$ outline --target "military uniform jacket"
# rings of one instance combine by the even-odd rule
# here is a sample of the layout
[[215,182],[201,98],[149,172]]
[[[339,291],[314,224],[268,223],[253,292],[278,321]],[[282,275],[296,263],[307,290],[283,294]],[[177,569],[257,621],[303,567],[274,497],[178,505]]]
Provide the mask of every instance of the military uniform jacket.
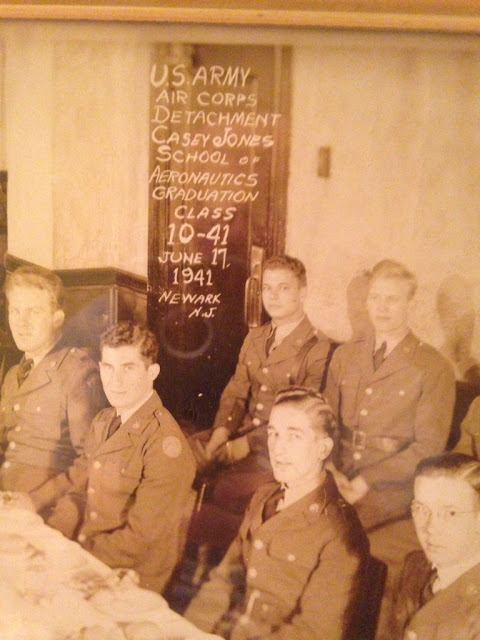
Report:
[[77,539],[87,550],[111,567],[131,568],[139,573],[142,586],[158,591],[163,589],[178,559],[180,524],[195,473],[195,464],[193,455],[178,425],[172,416],[163,406],[158,394],[154,391],[151,397],[107,440],[108,427],[117,414],[114,408],[103,409],[94,420],[86,440],[83,454],[75,463],[69,473],[73,485],[71,490],[61,499],[48,523],[66,534],[78,533]]
[[480,636],[480,563],[467,571],[445,589],[439,591],[424,603],[422,594],[432,569],[424,553],[420,551],[414,551],[407,556],[394,611],[396,629],[391,640],[410,639],[409,632],[416,632],[416,640],[478,640]]
[[[271,408],[276,394],[279,389],[292,384],[299,384],[319,390],[324,374],[330,347],[328,337],[314,328],[306,316],[298,326],[266,357],[266,342],[271,332],[272,324],[268,323],[249,332],[245,339],[240,352],[236,371],[223,391],[213,427],[225,427],[233,434],[238,431],[249,433],[249,442],[252,450],[266,450],[266,435],[263,427],[267,424]],[[309,350],[302,362],[298,362],[299,354],[306,342],[316,335],[317,341]]]
[[231,640],[251,640],[259,638],[273,640],[339,640],[345,637],[353,610],[362,559],[366,557],[368,548],[365,535],[353,508],[346,504],[337,491],[334,480],[328,472],[325,482],[317,489],[263,522],[262,513],[265,502],[279,486],[275,483],[267,483],[254,494],[238,534],[218,567],[211,572],[209,581],[203,585],[184,615],[201,629],[211,632],[230,605],[231,596],[240,571],[246,578],[246,595],[242,614],[233,628]]
[[411,331],[391,352],[375,372],[373,366],[374,337],[362,338],[346,343],[338,348],[333,355],[327,381],[326,394],[338,418],[341,428],[363,432],[357,445],[342,439],[338,467],[351,478],[359,472],[365,479],[370,488],[366,496],[355,505],[366,528],[405,514],[412,497],[413,477],[417,463],[423,458],[440,453],[444,449],[450,430],[455,394],[455,382],[452,367],[434,348],[422,342]]
[[[13,366],[6,375],[2,389],[0,424],[5,460],[2,466],[1,477],[4,489],[28,491],[36,487],[34,482],[65,471],[82,451],[84,440],[93,418],[107,403],[102,387],[97,365],[82,349],[59,346],[47,354],[32,370],[19,389],[17,379],[18,365]],[[35,481],[28,468],[22,475],[20,465],[29,465],[46,471],[35,475]]]

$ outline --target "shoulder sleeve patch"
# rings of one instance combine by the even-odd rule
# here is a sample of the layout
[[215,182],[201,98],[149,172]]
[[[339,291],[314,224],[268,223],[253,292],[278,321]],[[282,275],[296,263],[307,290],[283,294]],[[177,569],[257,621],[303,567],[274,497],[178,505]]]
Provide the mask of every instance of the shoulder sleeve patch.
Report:
[[167,457],[172,458],[177,458],[181,453],[183,448],[180,439],[176,436],[172,435],[165,437],[163,441],[162,446],[163,451]]

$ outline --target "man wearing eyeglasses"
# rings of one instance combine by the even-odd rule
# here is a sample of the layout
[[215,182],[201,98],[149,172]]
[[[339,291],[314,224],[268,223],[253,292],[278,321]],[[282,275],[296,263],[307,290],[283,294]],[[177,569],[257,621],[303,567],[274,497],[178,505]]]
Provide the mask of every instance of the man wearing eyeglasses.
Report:
[[480,462],[465,454],[451,453],[423,460],[417,467],[412,506],[412,513],[416,531],[423,551],[415,551],[407,556],[395,608],[395,631],[392,640],[478,640],[480,636]]

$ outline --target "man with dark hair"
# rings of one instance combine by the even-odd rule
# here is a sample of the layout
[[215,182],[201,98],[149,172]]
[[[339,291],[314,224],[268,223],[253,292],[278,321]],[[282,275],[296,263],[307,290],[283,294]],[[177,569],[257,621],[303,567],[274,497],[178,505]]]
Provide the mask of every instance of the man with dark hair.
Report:
[[85,437],[95,414],[107,404],[102,389],[97,365],[84,351],[63,343],[61,332],[64,319],[63,302],[64,296],[61,278],[47,269],[33,265],[21,267],[7,275],[5,285],[10,329],[18,349],[24,353],[20,364],[13,366],[6,375],[2,387],[0,426],[0,450],[3,454],[3,463],[0,470],[0,487],[4,490],[30,492],[55,477],[60,489],[63,485],[63,473],[82,451]]
[[[112,568],[131,568],[139,574],[141,586],[162,592],[178,560],[181,521],[195,473],[195,464],[193,456],[179,426],[163,405],[153,386],[160,369],[157,360],[158,345],[153,332],[132,322],[121,322],[106,331],[101,337],[100,375],[106,395],[112,406],[100,412],[93,421],[86,440],[83,454],[67,472],[72,487],[57,503],[48,524],[63,532]],[[34,504],[38,496],[32,494]]]
[[473,457],[460,453],[450,453],[424,460],[418,465],[415,476],[414,497],[411,507],[416,531],[423,551],[413,551],[406,559],[395,608],[395,630],[390,637],[395,640],[477,640],[480,636],[480,462]]
[[223,521],[221,528],[226,545],[233,538],[248,503],[257,486],[273,477],[267,450],[267,422],[276,392],[286,384],[300,384],[320,390],[323,381],[330,345],[328,338],[311,324],[304,311],[304,303],[307,293],[306,267],[296,258],[285,255],[272,256],[262,266],[262,301],[271,321],[250,331],[243,342],[235,372],[222,393],[211,436],[206,446],[206,455],[209,460],[215,460],[224,466],[210,482],[213,506],[205,505],[204,516],[207,523],[203,526],[201,516],[196,522],[200,532],[208,529],[208,521],[215,517],[221,518],[226,511],[235,513]]
[[218,567],[211,572],[209,581],[204,584],[187,609],[185,617],[205,631],[217,633],[232,640],[254,640],[266,638],[282,640],[340,640],[353,638],[350,632],[363,565],[368,553],[368,542],[353,508],[344,502],[330,473],[324,469],[324,463],[332,451],[335,422],[331,408],[321,394],[311,389],[293,386],[279,391],[272,409],[268,426],[268,447],[275,480],[259,488],[253,496],[237,536]]
[[345,499],[355,506],[364,527],[369,533],[372,554],[388,564],[388,573],[385,602],[377,636],[389,633],[383,623],[388,619],[388,609],[405,554],[416,546],[416,537],[409,514],[415,467],[422,458],[439,453],[444,449],[449,435],[455,395],[455,381],[452,367],[435,349],[415,336],[409,326],[409,312],[417,285],[415,276],[402,264],[392,260],[382,260],[371,270],[367,300],[367,308],[374,330],[373,335],[357,337],[339,347],[333,355],[328,375],[326,394],[339,421],[340,448],[334,471],[338,486]]

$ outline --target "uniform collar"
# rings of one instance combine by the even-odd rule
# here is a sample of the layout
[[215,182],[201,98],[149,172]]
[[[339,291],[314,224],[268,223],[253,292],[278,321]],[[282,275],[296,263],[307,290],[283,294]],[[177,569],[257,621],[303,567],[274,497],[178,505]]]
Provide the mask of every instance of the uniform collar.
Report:
[[302,314],[302,316],[294,321],[285,324],[277,325],[272,319],[271,324],[271,328],[269,336],[275,331],[275,339],[272,348],[276,347],[289,335],[300,325],[305,318],[305,314]]
[[403,341],[410,332],[408,328],[405,332],[397,336],[391,337],[387,337],[379,335],[376,335],[374,348],[374,352],[378,350],[384,342],[386,343],[385,358],[395,349],[395,347]]
[[[60,334],[56,339],[53,344],[44,349],[40,354],[32,358],[33,362],[33,368],[39,364],[45,357],[49,355],[55,351],[60,347],[62,341],[62,337]],[[26,358],[26,354],[25,355]]]
[[438,580],[436,591],[445,589],[455,582],[458,578],[470,570],[477,565],[480,565],[480,550],[477,553],[470,557],[466,561],[447,567],[436,567],[437,570]]
[[120,415],[122,424],[126,423],[131,416],[135,413],[150,399],[153,394],[153,388],[143,399],[132,408],[119,414],[118,409],[116,412],[117,416]]
[[316,483],[308,482],[302,485],[296,485],[292,487],[285,486],[283,487],[285,492],[283,500],[279,504],[278,510],[281,510],[293,504],[313,492],[317,492],[318,488],[325,484],[326,476],[326,472],[324,469],[318,477],[318,481]]

